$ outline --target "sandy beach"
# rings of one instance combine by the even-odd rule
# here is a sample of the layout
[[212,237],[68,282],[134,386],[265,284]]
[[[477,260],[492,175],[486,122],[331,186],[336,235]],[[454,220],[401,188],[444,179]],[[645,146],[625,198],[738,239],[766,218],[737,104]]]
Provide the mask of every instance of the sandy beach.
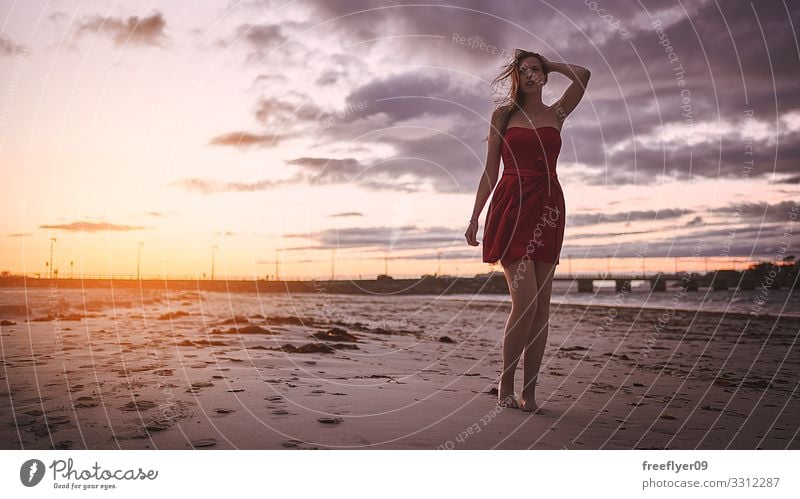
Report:
[[[510,304],[501,302],[444,300],[433,296],[362,296],[302,293],[292,295],[190,291],[43,289],[4,289],[2,307],[0,390],[0,441],[3,449],[644,449],[800,449],[800,399],[797,395],[800,367],[797,318],[600,306],[552,305],[549,339],[537,395],[545,413],[533,414],[496,406],[496,386],[501,367],[501,340]],[[518,393],[523,372],[517,371]]]

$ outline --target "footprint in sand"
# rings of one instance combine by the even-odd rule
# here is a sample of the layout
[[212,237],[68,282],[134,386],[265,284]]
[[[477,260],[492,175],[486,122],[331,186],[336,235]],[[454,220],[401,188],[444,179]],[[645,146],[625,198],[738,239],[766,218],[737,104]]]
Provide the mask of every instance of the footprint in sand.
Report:
[[98,403],[94,401],[93,397],[89,396],[81,396],[76,399],[77,403],[73,404],[73,408],[90,408],[98,406]]
[[204,439],[199,439],[191,441],[191,446],[195,448],[210,447],[216,445],[217,441],[213,438],[206,438]]
[[[19,421],[15,424],[19,428],[27,426],[27,431],[31,432],[38,437],[48,437],[53,433],[61,429],[59,426],[67,424],[71,422],[67,416],[57,415],[49,415],[46,422],[42,419],[37,419],[36,417],[27,422]],[[35,411],[40,414],[35,414],[34,411],[29,411],[25,413],[34,416],[42,415],[40,411]]]
[[150,423],[146,424],[144,428],[149,432],[156,432],[163,431],[168,429],[172,426],[172,422],[168,420],[157,420]]
[[150,409],[157,406],[154,402],[146,400],[139,400],[137,401],[130,402],[121,407],[121,410],[128,411],[136,411]]
[[289,439],[281,444],[282,447],[291,449],[310,450],[318,450],[320,447],[313,446],[309,446],[308,443],[301,440],[293,439]]

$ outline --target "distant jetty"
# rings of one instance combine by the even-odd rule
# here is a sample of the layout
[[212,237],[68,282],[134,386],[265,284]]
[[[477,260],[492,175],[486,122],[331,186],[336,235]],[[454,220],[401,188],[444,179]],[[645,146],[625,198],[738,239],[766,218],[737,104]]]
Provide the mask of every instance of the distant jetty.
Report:
[[507,282],[501,272],[474,277],[434,276],[427,275],[414,279],[395,279],[384,276],[369,280],[290,280],[172,279],[127,279],[35,278],[19,276],[10,276],[0,277],[0,287],[19,287],[28,288],[55,287],[67,289],[98,288],[121,288],[158,289],[168,291],[193,290],[228,292],[279,293],[307,293],[404,295],[423,294],[477,294],[481,293],[494,294],[508,294]]
[[[43,287],[74,288],[130,288],[172,290],[193,290],[227,292],[278,293],[376,294],[380,295],[451,294],[497,294],[508,295],[508,286],[504,273],[495,271],[470,277],[426,274],[418,278],[395,279],[387,275],[380,275],[375,279],[309,280],[267,280],[187,278],[148,278],[138,279],[126,276],[122,278],[98,278],[62,277],[56,279],[5,274],[0,277],[0,287],[39,288]],[[702,288],[711,288],[715,290],[737,289],[780,288],[796,289],[798,284],[798,271],[794,262],[783,262],[779,264],[765,263],[758,264],[742,272],[730,270],[719,270],[703,274],[682,272],[674,273],[655,273],[644,276],[633,273],[617,273],[556,274],[555,281],[576,281],[578,292],[593,292],[596,288],[595,281],[614,281],[616,292],[631,288],[632,281],[648,281],[652,291],[665,291],[669,287],[682,287],[689,291],[697,291]]]

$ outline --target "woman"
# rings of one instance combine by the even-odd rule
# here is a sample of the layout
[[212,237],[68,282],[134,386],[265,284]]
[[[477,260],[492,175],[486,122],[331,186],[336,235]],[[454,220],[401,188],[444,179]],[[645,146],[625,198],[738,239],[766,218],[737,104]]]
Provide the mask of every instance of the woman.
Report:
[[[505,407],[521,408],[525,411],[538,411],[535,392],[548,333],[549,311],[553,273],[560,260],[565,222],[564,196],[556,174],[556,162],[561,146],[561,129],[565,119],[575,108],[583,96],[590,77],[590,71],[582,66],[550,61],[538,53],[517,49],[513,59],[492,83],[511,81],[509,93],[492,114],[486,164],[478,188],[473,213],[465,234],[468,244],[477,246],[478,217],[497,182],[487,214],[483,242],[483,261],[492,264],[501,261],[511,295],[512,307],[505,329],[503,344],[503,369],[498,389],[498,404]],[[573,81],[560,99],[550,106],[542,103],[542,91],[550,72],[562,73]],[[520,357],[523,357],[523,386],[520,399],[516,399],[514,392],[515,371]],[[501,156],[504,164],[503,176],[497,183]]]

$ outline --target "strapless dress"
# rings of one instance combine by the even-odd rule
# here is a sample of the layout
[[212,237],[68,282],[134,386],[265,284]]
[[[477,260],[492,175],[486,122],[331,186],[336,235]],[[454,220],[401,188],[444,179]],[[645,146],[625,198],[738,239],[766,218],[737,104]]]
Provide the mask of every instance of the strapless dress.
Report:
[[565,225],[565,202],[563,192],[556,173],[557,160],[562,145],[560,129],[550,126],[532,128],[513,126],[506,129],[501,154],[504,167],[503,172],[495,187],[487,213],[483,236],[483,262],[494,264],[499,261],[504,264],[515,260],[526,259],[559,264]]

